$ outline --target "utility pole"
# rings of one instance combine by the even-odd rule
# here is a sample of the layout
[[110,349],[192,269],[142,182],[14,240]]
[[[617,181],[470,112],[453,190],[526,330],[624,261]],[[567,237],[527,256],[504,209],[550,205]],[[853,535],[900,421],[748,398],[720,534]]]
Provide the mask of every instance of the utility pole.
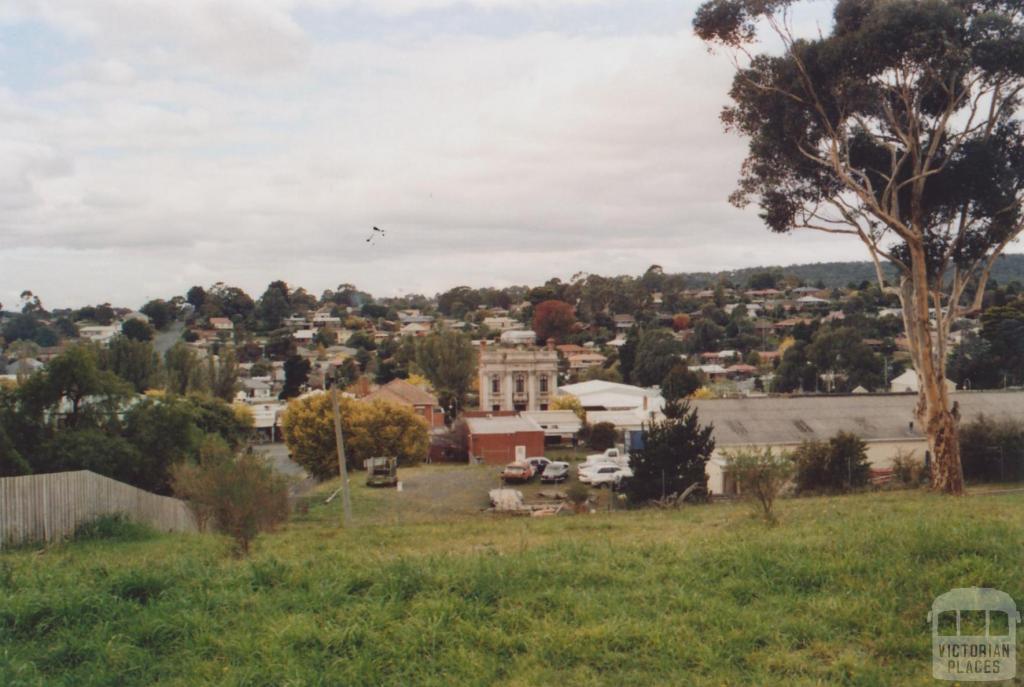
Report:
[[348,477],[345,454],[337,389],[337,385],[332,385],[331,396],[334,419],[335,434],[340,474],[342,481],[343,518],[342,524],[345,529],[351,528],[352,516]]

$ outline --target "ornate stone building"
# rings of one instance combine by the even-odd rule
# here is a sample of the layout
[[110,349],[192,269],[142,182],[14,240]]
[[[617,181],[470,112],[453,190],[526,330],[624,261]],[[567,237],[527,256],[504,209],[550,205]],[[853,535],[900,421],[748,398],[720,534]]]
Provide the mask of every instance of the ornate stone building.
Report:
[[547,410],[550,402],[556,395],[558,380],[558,354],[556,350],[518,347],[481,348],[479,363],[479,393],[481,410],[500,411]]

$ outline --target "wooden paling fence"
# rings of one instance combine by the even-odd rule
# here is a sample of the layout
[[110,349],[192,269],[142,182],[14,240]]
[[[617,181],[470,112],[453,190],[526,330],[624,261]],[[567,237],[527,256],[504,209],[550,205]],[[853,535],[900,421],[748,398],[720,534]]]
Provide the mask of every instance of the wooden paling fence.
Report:
[[48,542],[72,535],[79,526],[104,515],[120,513],[132,520],[166,532],[192,532],[197,530],[194,517],[185,503],[178,499],[154,494],[89,471],[73,471],[58,473],[0,478],[0,549],[7,546],[36,541]]

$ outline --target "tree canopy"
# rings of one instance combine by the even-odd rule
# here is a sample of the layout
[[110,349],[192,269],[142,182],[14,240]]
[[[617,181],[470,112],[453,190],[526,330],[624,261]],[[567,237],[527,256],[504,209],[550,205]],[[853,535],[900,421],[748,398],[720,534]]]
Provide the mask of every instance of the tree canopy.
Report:
[[[707,0],[694,18],[695,33],[705,40],[735,49],[739,65],[730,93],[733,102],[721,115],[726,127],[750,139],[749,149],[732,202],[741,206],[756,199],[767,227],[778,233],[807,229],[859,238],[873,259],[879,284],[884,284],[883,262],[894,266],[913,363],[921,380],[920,415],[934,456],[933,487],[958,494],[963,488],[955,419],[945,387],[946,342],[951,324],[963,313],[978,309],[994,261],[1021,231],[1024,193],[1024,141],[1020,109],[1024,78],[1024,13],[1019,0],[836,0],[832,32],[803,38],[794,34],[791,9],[797,0]],[[783,45],[782,54],[750,54],[759,25],[772,28]],[[970,303],[963,302],[969,288],[976,294]]]

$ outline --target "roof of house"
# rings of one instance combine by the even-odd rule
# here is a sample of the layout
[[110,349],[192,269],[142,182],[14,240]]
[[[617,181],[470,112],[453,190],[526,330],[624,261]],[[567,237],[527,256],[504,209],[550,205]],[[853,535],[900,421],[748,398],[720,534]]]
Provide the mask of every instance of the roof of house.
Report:
[[[914,413],[918,397],[914,394],[858,394],[846,396],[814,396],[695,400],[690,403],[696,408],[701,424],[714,424],[714,434],[717,446],[764,444],[798,444],[805,440],[825,440],[840,431],[853,432],[866,441],[920,440],[923,436]],[[962,419],[967,422],[983,414],[992,418],[1021,417],[1024,413],[1024,392],[958,392],[950,395],[959,405]]]
[[363,399],[367,401],[384,400],[407,405],[425,405],[438,406],[438,400],[434,395],[421,388],[402,379],[395,379],[366,395]]
[[470,434],[509,434],[523,432],[544,432],[543,428],[535,421],[529,417],[513,416],[490,416],[486,417],[475,417],[465,418]]

